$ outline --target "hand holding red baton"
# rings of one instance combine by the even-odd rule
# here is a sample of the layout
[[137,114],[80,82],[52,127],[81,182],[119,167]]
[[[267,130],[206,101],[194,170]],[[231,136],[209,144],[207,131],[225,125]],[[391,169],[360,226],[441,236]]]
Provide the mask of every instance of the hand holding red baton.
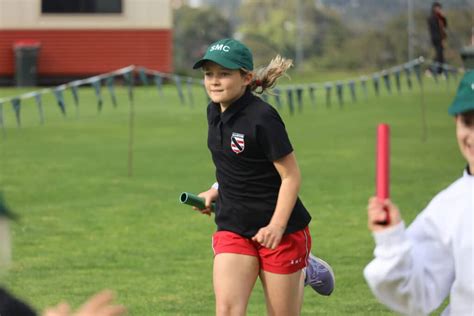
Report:
[[[376,165],[376,194],[377,198],[383,201],[389,198],[390,167],[390,129],[389,125],[385,124],[379,124],[377,128],[377,142]],[[384,207],[384,211],[386,212],[386,220],[378,224],[386,225],[390,224],[390,215],[388,209]]]

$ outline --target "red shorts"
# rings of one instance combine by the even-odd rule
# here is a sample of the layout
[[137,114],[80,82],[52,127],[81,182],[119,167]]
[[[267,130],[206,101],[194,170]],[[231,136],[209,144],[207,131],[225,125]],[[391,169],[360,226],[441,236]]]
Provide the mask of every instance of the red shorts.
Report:
[[289,234],[284,235],[279,245],[273,250],[262,246],[258,243],[248,238],[243,237],[235,233],[227,231],[218,231],[213,235],[212,242],[214,256],[223,253],[233,253],[254,256],[258,258],[262,270],[279,274],[290,274],[306,267],[308,258],[311,248],[311,238],[308,226],[307,227],[303,229]]

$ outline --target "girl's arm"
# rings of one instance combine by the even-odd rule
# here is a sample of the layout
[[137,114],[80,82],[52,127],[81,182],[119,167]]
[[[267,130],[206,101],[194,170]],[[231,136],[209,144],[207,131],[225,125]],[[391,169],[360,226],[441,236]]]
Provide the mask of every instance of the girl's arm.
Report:
[[[439,218],[440,212],[429,206],[417,217],[406,231],[404,223],[400,219],[398,209],[388,200],[382,202],[373,197],[369,202],[368,210],[369,214],[369,227],[372,231],[376,244],[374,252],[375,258],[364,268],[364,277],[375,296],[383,303],[397,312],[409,315],[428,315],[437,308],[449,294],[455,276],[454,269],[454,259],[448,242],[442,241],[451,239],[449,231],[444,227],[455,227],[451,221],[455,218],[454,213],[442,211],[447,214]],[[383,218],[383,206],[389,207],[390,215],[399,215],[391,217],[395,220],[386,228],[373,223]],[[377,218],[370,214],[375,211],[382,216]]]
[[273,162],[275,167],[281,178],[281,184],[275,211],[270,222],[267,226],[261,228],[252,239],[258,242],[265,247],[275,249],[279,244],[287,226],[288,221],[292,212],[297,199],[301,181],[301,174],[294,154],[293,152]]
[[199,197],[204,198],[206,207],[205,209],[199,209],[195,207],[193,207],[194,210],[198,210],[199,211],[203,214],[210,216],[212,211],[211,208],[212,202],[214,202],[218,197],[218,183],[216,182],[206,191],[202,192],[198,194]]

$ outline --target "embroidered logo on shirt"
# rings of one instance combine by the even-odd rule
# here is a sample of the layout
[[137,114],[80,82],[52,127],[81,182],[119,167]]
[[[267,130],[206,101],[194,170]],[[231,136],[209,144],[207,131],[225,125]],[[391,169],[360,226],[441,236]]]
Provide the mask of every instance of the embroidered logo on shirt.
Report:
[[238,133],[233,132],[231,138],[231,149],[237,154],[239,154],[244,151],[245,145],[244,137],[245,135]]

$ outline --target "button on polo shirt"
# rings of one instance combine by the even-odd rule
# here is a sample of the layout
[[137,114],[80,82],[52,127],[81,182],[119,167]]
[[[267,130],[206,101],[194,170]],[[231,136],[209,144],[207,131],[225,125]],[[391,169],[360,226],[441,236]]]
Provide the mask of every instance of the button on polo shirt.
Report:
[[[268,225],[274,212],[281,183],[281,178],[272,162],[292,153],[293,149],[288,137],[284,124],[276,110],[271,106],[252,94],[248,89],[242,97],[231,105],[222,114],[219,104],[211,102],[207,108],[208,122],[208,147],[211,152],[216,169],[216,178],[219,184],[219,192],[215,214],[215,219],[218,229],[231,231],[249,238],[254,236],[260,228]],[[308,225],[311,219],[309,214],[298,197],[289,220],[285,233],[290,233],[302,229]]]

